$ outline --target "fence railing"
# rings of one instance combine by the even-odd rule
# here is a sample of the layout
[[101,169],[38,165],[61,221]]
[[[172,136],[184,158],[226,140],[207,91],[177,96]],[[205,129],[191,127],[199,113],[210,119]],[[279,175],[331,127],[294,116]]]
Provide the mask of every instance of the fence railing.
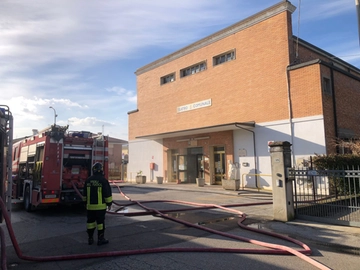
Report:
[[115,168],[115,169],[113,168],[108,170],[109,176],[109,180],[118,180],[122,179],[122,174],[120,169]]
[[335,224],[355,226],[360,226],[360,170],[319,170],[297,169],[289,169],[289,179],[293,179],[294,204],[296,216],[302,218],[316,220],[323,222]]

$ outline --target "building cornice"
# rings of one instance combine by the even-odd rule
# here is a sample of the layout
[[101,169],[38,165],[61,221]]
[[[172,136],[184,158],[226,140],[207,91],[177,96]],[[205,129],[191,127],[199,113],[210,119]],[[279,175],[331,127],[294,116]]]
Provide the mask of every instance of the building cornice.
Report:
[[236,130],[240,127],[247,128],[254,128],[255,126],[255,121],[249,121],[247,122],[235,122],[217,125],[211,126],[200,127],[184,130],[171,131],[163,133],[153,134],[149,134],[135,137],[135,139],[147,139],[152,140],[168,138],[188,136],[200,134],[205,134],[232,130]]
[[287,11],[291,13],[295,11],[296,7],[286,0],[283,1],[268,8],[245,19],[240,21],[209,36],[204,38],[181,49],[171,54],[157,60],[138,69],[135,73],[136,75],[140,75],[167,63],[207,46],[211,44],[243,30],[268,19],[281,13]]
[[294,43],[295,42],[299,42],[299,44],[308,49],[320,55],[329,59],[329,61],[335,64],[335,63],[343,67],[343,68],[352,70],[355,72],[360,74],[360,69],[341,59],[326,51],[325,51],[318,47],[306,41],[296,37],[297,36],[293,36]]

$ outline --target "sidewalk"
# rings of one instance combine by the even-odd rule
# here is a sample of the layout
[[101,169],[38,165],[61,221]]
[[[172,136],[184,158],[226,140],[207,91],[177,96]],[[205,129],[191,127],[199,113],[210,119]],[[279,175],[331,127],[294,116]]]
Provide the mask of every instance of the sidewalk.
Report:
[[[306,242],[310,246],[319,246],[336,252],[356,255],[360,255],[360,228],[356,227],[342,226],[332,225],[310,221],[297,219],[287,222],[280,222],[269,219],[269,213],[265,213],[265,209],[262,214],[263,218],[257,226],[259,226],[263,229],[272,231],[277,233],[284,234],[296,239]],[[254,189],[241,189],[237,191],[228,190],[224,190],[221,185],[205,185],[204,187],[200,187],[195,184],[183,184],[169,183],[157,184],[155,180],[154,182],[142,184],[130,183],[125,182],[120,184],[122,186],[135,186],[139,188],[149,188],[182,190],[188,192],[194,191],[208,193],[215,193],[240,197],[249,195],[266,196],[272,195],[272,192]],[[247,212],[246,214],[251,216],[252,213]],[[258,208],[256,215],[259,215]]]

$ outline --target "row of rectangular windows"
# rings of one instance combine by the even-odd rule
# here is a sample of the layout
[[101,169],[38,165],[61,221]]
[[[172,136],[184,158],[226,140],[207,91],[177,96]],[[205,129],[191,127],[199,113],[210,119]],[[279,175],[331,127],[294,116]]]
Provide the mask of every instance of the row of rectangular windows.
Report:
[[[181,78],[206,70],[207,66],[206,60],[202,62],[192,66],[190,66],[180,70],[180,76]],[[230,51],[217,56],[213,57],[213,66],[215,66],[235,59],[235,50]],[[161,76],[160,83],[160,84],[164,84],[175,81],[175,72],[162,77]]]

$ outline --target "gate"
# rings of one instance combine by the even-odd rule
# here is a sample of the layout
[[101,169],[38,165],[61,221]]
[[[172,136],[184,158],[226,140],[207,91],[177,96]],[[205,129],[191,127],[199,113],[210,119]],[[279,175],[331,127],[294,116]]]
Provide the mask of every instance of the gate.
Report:
[[109,168],[109,177],[108,175],[109,180],[121,180],[123,179],[121,174],[122,174],[120,169],[118,168]]
[[324,223],[349,226],[360,227],[360,170],[320,170],[298,169],[290,168],[288,172],[289,180],[293,180],[294,205],[296,218],[315,221]]

